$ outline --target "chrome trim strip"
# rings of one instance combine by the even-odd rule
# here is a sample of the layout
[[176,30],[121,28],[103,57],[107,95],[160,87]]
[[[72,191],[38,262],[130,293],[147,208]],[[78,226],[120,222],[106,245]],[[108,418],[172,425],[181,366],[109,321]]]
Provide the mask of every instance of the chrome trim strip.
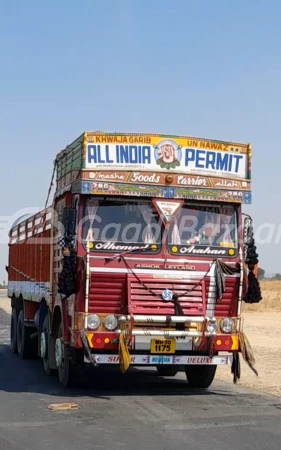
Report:
[[[156,258],[150,258],[146,257],[142,259],[141,254],[139,258],[131,257],[127,255],[126,259],[129,261],[148,262],[159,262],[163,264],[165,263],[182,264],[211,264],[214,262],[211,260],[197,260],[176,259],[172,259]],[[106,256],[102,256],[90,255],[90,259],[99,260],[105,260],[106,257],[109,257],[109,254],[106,254]],[[238,263],[235,261],[228,261],[227,264],[231,265],[235,265]],[[114,254],[111,255],[114,256]]]
[[[170,354],[164,355],[138,354],[131,354],[130,357],[131,358],[130,365],[165,365],[165,364],[172,365],[178,365],[182,366],[189,365],[232,365],[233,356],[230,354],[213,356],[213,357],[198,355],[194,354],[188,355],[168,355]],[[103,354],[91,353],[91,356],[94,358],[98,365],[101,364],[116,364],[114,365],[120,364],[118,354],[113,355],[111,354]],[[91,363],[86,356],[84,356],[84,363]]]
[[[203,323],[205,319],[205,317],[201,316],[173,316],[169,317],[165,315],[166,316],[152,315],[136,315],[138,316],[133,316],[133,321],[134,323],[145,322],[152,323],[150,322],[159,323],[166,323],[169,318],[169,322],[174,323],[183,323],[188,322],[199,323]],[[128,316],[127,318],[128,322],[130,320],[130,316]]]

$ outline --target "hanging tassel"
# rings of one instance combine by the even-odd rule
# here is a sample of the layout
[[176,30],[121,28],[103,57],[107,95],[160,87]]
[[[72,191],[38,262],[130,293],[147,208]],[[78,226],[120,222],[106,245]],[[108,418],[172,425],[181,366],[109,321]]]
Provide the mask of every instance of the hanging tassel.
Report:
[[243,298],[244,302],[250,304],[255,303],[259,303],[262,299],[261,290],[260,285],[258,280],[255,276],[253,272],[254,271],[250,271],[248,275],[248,288],[246,293]]
[[130,356],[129,352],[128,347],[125,340],[125,334],[124,330],[122,330],[119,339],[119,348],[118,350],[119,354],[119,358],[120,368],[123,374],[124,373],[128,370],[128,369],[130,365]]
[[217,300],[220,301],[222,300],[222,297],[225,291],[225,275],[232,275],[236,273],[237,273],[237,268],[235,268],[231,267],[219,260],[215,260],[215,276],[216,292]]
[[238,351],[233,353],[233,360],[231,370],[232,375],[233,373],[233,382],[235,385],[240,378],[241,372],[240,362],[239,353]]
[[255,363],[255,360],[253,351],[248,339],[243,331],[238,333],[239,340],[239,344],[243,358],[248,365],[251,370],[253,371],[256,376],[258,376],[258,372],[257,371],[254,367]]
[[252,221],[249,217],[245,222],[245,242],[246,240],[245,249],[245,263],[247,264],[249,272],[248,277],[248,288],[246,293],[242,299],[247,303],[259,303],[262,299],[261,291],[258,279],[257,278],[254,273],[255,268],[259,261],[258,259],[258,255],[255,243]]
[[58,282],[58,293],[65,295],[67,297],[75,293],[76,289],[76,253],[73,247],[73,245],[69,238],[65,237],[65,246],[63,249],[63,257],[62,270],[59,275]]

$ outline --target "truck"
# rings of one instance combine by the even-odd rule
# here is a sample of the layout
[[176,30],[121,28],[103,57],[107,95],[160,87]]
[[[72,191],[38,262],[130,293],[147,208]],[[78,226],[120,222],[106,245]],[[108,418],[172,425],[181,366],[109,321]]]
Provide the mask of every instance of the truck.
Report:
[[44,209],[34,215],[26,217],[12,227],[9,234],[8,279],[8,294],[11,300],[11,351],[21,358],[41,358],[43,370],[48,376],[56,374],[61,385],[66,388],[79,384],[89,368],[116,366],[124,373],[132,366],[153,366],[160,376],[174,376],[184,370],[189,388],[207,388],[213,383],[218,365],[228,365],[236,383],[240,376],[240,353],[252,369],[255,361],[243,329],[242,304],[261,301],[261,293],[257,277],[258,256],[255,245],[252,218],[248,215],[243,216],[242,204],[251,205],[251,145],[225,141],[182,136],[136,133],[84,132],[77,139],[56,154],[49,194],[54,190],[52,198],[48,198]]

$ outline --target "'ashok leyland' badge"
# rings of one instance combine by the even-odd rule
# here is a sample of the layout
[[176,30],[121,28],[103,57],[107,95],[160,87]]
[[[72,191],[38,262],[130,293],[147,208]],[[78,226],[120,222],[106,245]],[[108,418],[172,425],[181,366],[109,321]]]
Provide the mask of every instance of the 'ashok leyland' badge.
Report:
[[162,299],[165,301],[171,301],[173,298],[173,292],[168,289],[165,289],[162,293]]

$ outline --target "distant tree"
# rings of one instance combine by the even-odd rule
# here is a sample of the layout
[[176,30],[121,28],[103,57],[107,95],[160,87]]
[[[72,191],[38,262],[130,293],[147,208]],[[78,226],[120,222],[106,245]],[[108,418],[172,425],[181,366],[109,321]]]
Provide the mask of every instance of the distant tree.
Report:
[[264,279],[265,274],[265,270],[260,267],[258,269],[258,277],[260,280]]
[[280,273],[276,273],[274,277],[275,280],[281,280],[281,274]]

